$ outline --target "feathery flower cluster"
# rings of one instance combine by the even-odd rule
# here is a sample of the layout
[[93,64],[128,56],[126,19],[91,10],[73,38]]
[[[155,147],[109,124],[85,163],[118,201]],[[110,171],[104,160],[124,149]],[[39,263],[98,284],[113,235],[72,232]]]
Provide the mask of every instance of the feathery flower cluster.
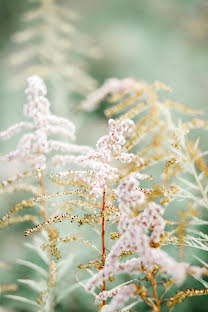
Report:
[[114,93],[124,93],[134,86],[135,82],[136,81],[131,78],[127,78],[120,80],[116,78],[111,78],[106,81],[102,86],[90,94],[81,104],[81,108],[82,108],[87,111],[91,111],[95,109],[102,100],[108,95]]
[[97,295],[96,296],[95,300],[95,304],[100,304],[104,301],[102,300],[106,300],[106,299],[114,297],[119,291],[120,287],[116,287],[118,288],[113,288],[112,290],[106,291],[102,291]]
[[19,123],[14,125],[9,128],[5,131],[3,131],[0,133],[0,137],[4,140],[6,140],[10,139],[13,135],[17,133],[23,129],[33,129],[33,125],[31,123],[27,122],[21,122]]
[[121,306],[124,301],[124,297],[123,299],[122,296],[126,297],[126,301],[130,297],[134,298],[138,294],[140,294],[142,298],[146,297],[148,296],[147,289],[143,286],[142,285],[130,284],[126,285],[126,283],[124,284],[116,287],[111,290],[107,291],[101,291],[97,296],[96,294],[95,303],[97,304],[101,304],[105,299],[105,301],[109,298],[116,296],[111,302],[111,306],[107,305],[102,311],[107,312],[107,311],[111,312],[113,311],[114,312],[116,308],[119,308],[120,304]]
[[139,186],[137,179],[132,175],[129,176],[129,178],[122,181],[121,182],[118,187],[117,190],[118,201],[120,210],[123,216],[125,214],[129,215],[130,213],[130,208],[134,208],[144,203],[144,197],[145,199],[144,193],[139,190],[138,189],[138,184]]
[[[24,108],[24,115],[33,119],[33,122],[22,122],[11,127],[0,134],[3,139],[8,139],[23,128],[32,129],[33,131],[23,135],[18,144],[17,149],[1,158],[8,160],[15,160],[13,159],[28,161],[34,169],[45,169],[46,165],[46,154],[52,151],[56,151],[78,153],[82,153],[84,154],[90,150],[90,148],[83,146],[84,147],[55,140],[50,140],[49,137],[52,134],[60,134],[71,140],[75,140],[75,127],[72,122],[64,118],[53,115],[50,111],[50,103],[46,97],[47,89],[42,79],[38,76],[32,76],[28,78],[28,87],[25,92],[26,92],[28,101]],[[58,156],[55,154],[54,158]],[[53,161],[57,162],[57,159]]]
[[[158,307],[162,302],[157,295],[157,278],[165,279],[171,277],[171,283],[181,284],[187,275],[194,275],[199,278],[202,274],[208,274],[207,269],[194,266],[184,262],[179,263],[166,252],[162,250],[161,245],[167,235],[165,231],[164,208],[178,188],[173,185],[168,188],[161,186],[150,189],[140,188],[140,180],[151,180],[151,176],[140,172],[140,169],[148,166],[151,157],[148,156],[149,151],[161,145],[161,138],[156,137],[159,130],[166,127],[166,123],[160,125],[153,137],[153,144],[143,146],[144,150],[137,155],[127,152],[129,148],[134,146],[137,138],[149,133],[160,124],[159,110],[169,106],[169,101],[164,105],[159,102],[156,94],[153,89],[167,89],[165,85],[158,82],[149,87],[145,84],[144,90],[151,99],[150,103],[151,109],[150,114],[141,118],[141,122],[135,125],[133,121],[127,118],[137,115],[146,104],[140,103],[141,107],[129,111],[116,120],[110,119],[108,123],[108,134],[101,137],[97,142],[95,150],[89,147],[49,139],[49,134],[61,134],[70,140],[74,140],[75,126],[64,118],[54,116],[50,111],[50,104],[46,97],[47,92],[46,87],[40,77],[33,76],[28,79],[28,87],[26,91],[28,102],[25,106],[24,111],[25,116],[33,119],[31,123],[23,122],[13,126],[0,134],[3,139],[7,139],[22,129],[32,130],[21,138],[16,150],[3,158],[8,160],[17,159],[29,161],[35,175],[39,176],[40,188],[24,184],[13,185],[16,181],[33,175],[26,173],[20,174],[7,181],[1,183],[2,192],[7,192],[23,189],[31,192],[38,197],[22,201],[14,206],[12,210],[0,220],[1,228],[16,222],[31,221],[37,220],[35,216],[28,215],[21,217],[12,216],[23,208],[31,207],[37,203],[40,209],[40,214],[44,221],[25,231],[25,236],[46,230],[49,240],[40,242],[42,249],[48,249],[50,257],[54,257],[58,260],[62,256],[56,244],[76,241],[94,249],[98,252],[98,257],[78,266],[81,269],[97,269],[96,273],[91,277],[86,286],[87,292],[92,292],[97,287],[102,286],[101,291],[96,297],[95,302],[106,312],[114,312],[120,309],[129,298],[139,297],[156,311],[161,311]],[[123,97],[127,98],[127,102],[119,103],[115,110],[110,110],[112,114],[133,104],[138,97],[142,84],[136,83],[133,79],[115,80],[110,80],[92,96],[88,98],[84,106],[89,110],[108,94],[113,93],[115,98]],[[46,193],[44,182],[47,154],[52,151],[66,153],[54,156],[51,161],[56,165],[69,162],[90,168],[83,170],[71,170],[54,174],[49,177],[58,185],[67,187],[60,192]],[[78,235],[68,235],[61,238],[55,224],[67,221],[81,225],[86,224],[92,227],[100,236],[102,243],[101,250],[94,244]],[[106,280],[113,281],[115,276],[125,272],[138,275],[146,273],[145,279],[152,283],[154,298],[148,295],[147,288],[137,282],[119,285],[111,290],[106,290]],[[42,304],[49,300],[57,281],[60,265],[56,266],[56,261],[49,258],[49,273],[45,290],[41,291],[40,296],[37,302]],[[50,204],[52,208],[57,209],[52,216],[48,215],[46,202],[61,196],[73,196],[60,205]],[[191,160],[197,159],[198,168],[207,173],[206,163],[197,158],[196,150],[191,143],[188,147],[191,151]],[[166,301],[166,305],[170,307],[186,298],[191,292],[182,292]],[[178,162],[177,155],[168,160],[165,167],[166,171]],[[118,232],[107,233],[108,229],[118,221]],[[81,209],[90,211],[84,215],[71,214],[75,210]],[[106,234],[112,239],[113,247],[109,250]],[[165,197],[161,200],[161,206],[152,201],[159,196]],[[160,152],[156,157],[153,152],[152,161],[160,159]],[[170,141],[179,142],[175,131],[175,138],[171,136]],[[105,305],[108,298],[112,298],[109,305]],[[129,103],[126,92],[131,94]],[[174,147],[178,153],[177,143]],[[171,120],[171,127],[175,128]],[[60,214],[60,210],[67,211]],[[126,256],[132,257],[126,260]]]
[[[165,222],[162,216],[164,211],[159,205],[153,202],[145,202],[144,194],[138,188],[138,180],[134,177],[130,176],[130,178],[122,181],[118,187],[117,191],[120,213],[120,218],[118,227],[121,235],[111,250],[111,251],[106,259],[104,268],[90,279],[86,287],[87,291],[92,291],[101,284],[103,280],[107,280],[110,276],[124,272],[135,273],[140,274],[142,266],[147,270],[153,271],[155,265],[159,265],[161,273],[164,274],[172,275],[175,282],[181,284],[184,280],[186,275],[194,275],[198,276],[208,273],[206,269],[190,265],[184,262],[180,263],[177,262],[164,251],[159,248],[150,247],[152,242],[159,244],[161,235],[163,234],[165,226]],[[139,258],[133,258],[124,262],[120,262],[120,256],[123,250],[132,250],[139,254]],[[111,302],[109,306],[109,311],[114,311],[117,307],[115,304],[116,301],[120,307],[120,299]],[[131,208],[135,207],[141,207],[143,211],[133,217]]]
[[127,163],[138,159],[134,154],[121,153],[122,146],[126,143],[125,135],[129,135],[133,129],[134,125],[133,121],[129,120],[125,120],[121,122],[117,122],[111,118],[108,123],[109,129],[109,134],[102,137],[98,140],[96,145],[96,149],[90,152],[85,156],[81,156],[77,157],[77,163],[89,166],[94,169],[98,170],[96,175],[96,179],[89,181],[89,178],[87,178],[91,185],[91,190],[90,194],[92,194],[98,197],[102,195],[106,184],[107,179],[110,181],[115,181],[118,177],[118,169],[110,166],[110,162],[115,159],[120,160]]
[[116,294],[111,301],[110,305],[106,306],[105,310],[103,311],[108,312],[114,312],[118,310],[126,301],[131,298],[135,298],[137,294],[137,288],[135,284],[128,284],[130,285],[121,286],[116,293]]

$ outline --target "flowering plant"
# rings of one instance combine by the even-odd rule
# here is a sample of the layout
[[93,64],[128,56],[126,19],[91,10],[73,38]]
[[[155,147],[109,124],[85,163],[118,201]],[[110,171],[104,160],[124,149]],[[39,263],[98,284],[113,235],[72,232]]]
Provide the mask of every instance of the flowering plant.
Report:
[[[207,265],[202,259],[198,258],[203,266],[198,266],[172,256],[163,247],[175,245],[184,253],[185,246],[207,251],[207,236],[194,227],[206,223],[199,215],[203,207],[207,207],[207,189],[204,185],[208,171],[204,157],[197,145],[186,141],[189,130],[196,127],[207,127],[207,123],[196,118],[177,127],[169,108],[176,109],[184,113],[193,114],[200,113],[168,99],[161,101],[157,91],[161,89],[170,91],[169,87],[157,81],[151,85],[131,79],[111,79],[82,103],[81,107],[90,110],[105,97],[111,95],[110,101],[116,104],[105,111],[106,115],[110,117],[117,115],[115,119],[108,119],[108,133],[98,140],[95,148],[51,139],[49,135],[60,134],[71,140],[75,139],[75,125],[64,118],[53,115],[49,109],[50,104],[46,97],[46,88],[41,78],[34,75],[28,79],[29,86],[26,90],[28,98],[24,111],[26,117],[32,117],[33,122],[22,122],[1,133],[2,138],[7,139],[22,129],[28,129],[32,131],[24,134],[14,151],[2,157],[4,161],[22,160],[28,162],[29,170],[1,183],[2,192],[11,192],[21,189],[34,193],[33,197],[17,204],[1,220],[0,225],[1,229],[13,223],[30,220],[37,224],[24,231],[26,236],[36,233],[40,233],[38,242],[36,239],[35,248],[47,264],[48,270],[24,260],[18,262],[41,272],[45,281],[21,280],[39,291],[39,296],[35,302],[19,296],[7,295],[12,299],[21,300],[30,304],[42,311],[52,311],[60,301],[59,287],[60,277],[64,276],[69,258],[60,263],[60,258],[65,256],[58,246],[71,242],[77,242],[92,248],[93,252],[88,255],[88,263],[78,263],[78,269],[86,269],[91,276],[84,281],[79,280],[77,285],[81,285],[95,297],[95,303],[99,305],[99,311],[113,312],[130,310],[140,302],[146,303],[150,311],[158,312],[169,307],[171,312],[176,304],[193,295],[202,295],[207,293],[206,281],[201,278],[208,274]],[[205,288],[196,290],[181,290],[174,295],[167,297],[167,291],[174,285],[179,288],[190,274],[201,282]],[[179,200],[189,199],[189,210],[186,202],[178,220],[167,220],[166,212],[171,204]],[[74,235],[71,226],[63,227],[69,222],[78,224],[81,234],[81,227],[89,226],[96,235],[89,239],[80,235]],[[23,207],[29,208],[33,206],[39,208],[39,215],[14,216]],[[38,177],[39,187],[19,181],[34,175]],[[55,192],[48,192],[48,178],[54,182]],[[196,183],[189,182],[184,176],[188,171],[194,178]],[[129,277],[126,282],[120,281],[118,276],[127,272]],[[69,169],[54,173],[57,165],[65,166]],[[123,307],[129,299],[134,299],[130,305]],[[67,229],[67,235],[63,236],[63,229]],[[155,165],[157,169],[157,175],[152,169]],[[158,165],[162,163],[163,169]],[[151,183],[150,188],[145,187]]]

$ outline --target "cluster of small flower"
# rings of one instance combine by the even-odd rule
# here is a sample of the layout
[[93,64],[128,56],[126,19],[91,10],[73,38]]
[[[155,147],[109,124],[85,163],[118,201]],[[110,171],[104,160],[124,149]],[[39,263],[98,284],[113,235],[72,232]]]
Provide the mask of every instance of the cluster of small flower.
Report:
[[121,154],[114,157],[115,160],[119,160],[121,162],[125,163],[129,163],[134,161],[138,163],[138,162],[141,158],[139,160],[138,156],[132,153],[121,153]]
[[[147,270],[153,271],[155,265],[159,265],[161,273],[171,275],[176,283],[181,284],[187,275],[193,274],[199,276],[202,274],[207,274],[207,270],[204,268],[196,267],[184,262],[180,263],[177,262],[164,251],[159,248],[155,248],[151,247],[151,242],[159,243],[165,227],[165,222],[162,216],[164,211],[159,205],[153,202],[145,202],[144,194],[138,189],[138,182],[135,177],[131,176],[121,182],[117,189],[117,193],[120,211],[119,230],[121,235],[111,250],[111,251],[106,259],[104,268],[91,278],[86,286],[87,291],[93,291],[95,287],[100,285],[103,281],[108,279],[112,275],[127,272],[140,273],[143,266]],[[124,262],[120,262],[120,256],[123,250],[131,250],[139,254],[139,258],[133,258]],[[120,298],[117,302],[117,295],[111,302],[109,306],[109,311],[113,311],[116,310],[124,298]],[[140,206],[142,210],[139,215],[133,216],[131,208]]]
[[112,119],[108,120],[109,132],[110,143],[114,151],[115,152],[119,153],[121,151],[121,147],[126,143],[125,136],[123,135],[130,135],[132,132],[134,127],[134,123],[132,120],[128,119],[121,121],[116,121]]
[[121,214],[125,214],[130,215],[131,211],[130,209],[135,207],[144,203],[145,197],[144,193],[139,190],[138,188],[139,184],[136,178],[133,177],[133,175],[130,175],[128,179],[123,180],[119,185],[117,189],[117,192],[119,207]]
[[99,104],[107,95],[115,93],[123,93],[130,90],[135,84],[135,80],[131,78],[127,78],[120,80],[116,78],[112,78],[107,80],[106,81],[100,88],[90,94],[81,104],[81,106],[84,110],[89,111],[96,109]]
[[104,312],[113,312],[118,311],[118,310],[123,304],[123,303],[127,301],[131,298],[135,298],[137,294],[137,288],[135,284],[130,284],[128,285],[127,285],[120,287],[115,296],[111,301],[111,303],[105,307]]
[[23,128],[32,129],[32,132],[24,134],[20,140],[16,149],[2,158],[8,160],[18,159],[19,160],[27,160],[33,168],[43,170],[46,166],[46,154],[54,150],[57,151],[66,152],[85,153],[90,151],[90,148],[77,146],[77,145],[54,140],[49,140],[49,134],[60,134],[72,140],[75,140],[75,127],[72,122],[64,118],[53,115],[50,111],[50,103],[46,97],[47,89],[43,81],[40,77],[35,75],[28,78],[28,87],[25,91],[27,95],[28,101],[24,108],[24,113],[26,117],[31,117],[34,122],[22,122],[11,127],[0,134],[3,139],[8,139]]
[[105,300],[114,296],[117,294],[120,288],[121,287],[116,287],[118,288],[113,288],[112,290],[106,291],[102,291],[96,296],[95,301],[96,304],[100,304]]
[[86,159],[86,162],[84,158],[85,157],[80,156],[79,160],[80,159],[82,158],[83,164],[89,166],[94,169],[97,170],[96,177],[93,177],[93,178],[84,176],[82,177],[83,181],[87,182],[90,187],[90,194],[99,197],[103,195],[104,188],[106,188],[107,180],[108,178],[108,181],[112,181],[118,178],[118,169],[116,168],[111,167],[109,164],[96,161],[91,161],[90,162],[91,158]]
[[4,140],[6,140],[10,139],[13,135],[17,133],[23,129],[32,129],[34,127],[32,123],[26,122],[21,122],[19,123],[14,125],[9,128],[5,131],[3,131],[0,133],[0,137]]
[[164,231],[165,227],[165,222],[162,216],[164,212],[162,207],[158,205],[153,202],[150,202],[144,210],[139,216],[139,221],[143,226],[146,234],[150,228],[152,232],[150,236],[150,241],[154,241],[155,243],[159,243],[161,235]]
[[[134,126],[134,122],[130,120],[119,121],[117,122],[111,118],[108,123],[109,127],[109,134],[101,137],[98,141],[96,145],[96,149],[90,152],[85,156],[77,157],[76,161],[82,164],[89,166],[94,169],[98,170],[97,173],[97,177],[91,184],[91,194],[92,194],[98,197],[101,196],[106,185],[106,180],[112,181],[118,178],[118,169],[110,166],[110,162],[116,158],[117,156],[119,161],[119,154],[123,145],[126,143],[125,134],[129,134]],[[134,154],[121,153],[120,155],[123,162],[128,162],[138,159]]]
[[[113,247],[107,258],[105,263],[105,267],[89,280],[89,282],[87,285],[87,290],[91,291],[103,281],[108,279],[112,275],[123,271],[132,272],[132,269],[138,270],[136,269],[141,266],[141,260],[136,259],[132,259],[124,263],[119,263],[119,257],[123,250],[132,250],[137,252],[140,247],[136,244],[141,234],[146,240],[144,244],[148,246],[148,237],[145,233],[143,228],[142,228],[136,224],[134,224],[136,219],[138,223],[138,218],[132,218],[131,212],[131,208],[143,204],[145,201],[144,197],[144,193],[138,189],[138,182],[133,176],[129,176],[131,177],[122,181],[118,187],[117,191],[117,195],[119,204],[120,211],[119,230],[122,234],[115,245]],[[132,266],[136,264],[135,268]],[[140,232],[138,236],[138,231]]]
[[33,118],[33,121],[36,128],[43,129],[46,134],[55,133],[59,133],[64,135],[71,139],[75,139],[75,128],[74,124],[70,121],[64,118],[53,115],[50,111],[50,103],[45,96],[47,93],[47,89],[42,79],[38,76],[33,76],[28,78],[28,87],[25,92],[27,93],[28,102],[25,106],[24,110],[25,116]]
[[24,111],[25,116],[32,117],[37,117],[38,119],[39,114],[43,115],[47,115],[50,114],[50,103],[45,96],[47,93],[47,89],[45,84],[42,79],[38,76],[35,75],[30,77],[27,80],[28,84],[28,88],[25,91],[26,95],[27,93],[28,102],[29,103],[25,104]]
[[[112,119],[111,118],[108,122],[109,130],[109,134],[101,137],[98,141],[96,145],[96,149],[94,152],[90,153],[86,156],[86,159],[92,160],[101,158],[102,159],[104,163],[109,163],[113,158],[113,153],[119,153],[121,150],[122,146],[126,143],[125,136],[125,135],[129,135],[132,130],[134,126],[134,122],[133,121],[128,119],[120,122],[121,121],[116,121]],[[122,157],[124,158],[126,157],[128,162],[129,160],[127,156],[129,156],[129,154],[122,153]]]

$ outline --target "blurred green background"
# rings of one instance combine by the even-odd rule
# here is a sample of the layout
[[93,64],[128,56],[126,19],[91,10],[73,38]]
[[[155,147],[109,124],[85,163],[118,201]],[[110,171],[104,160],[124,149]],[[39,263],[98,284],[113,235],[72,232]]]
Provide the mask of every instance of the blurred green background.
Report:
[[[91,75],[101,84],[108,77],[133,77],[151,82],[155,80],[160,80],[170,85],[173,90],[172,98],[192,107],[202,107],[206,110],[207,102],[207,84],[208,66],[207,55],[208,47],[207,22],[208,8],[207,1],[198,0],[176,0],[172,1],[154,0],[143,1],[129,0],[109,0],[103,1],[99,0],[65,1],[57,1],[76,10],[81,16],[78,27],[93,38],[95,45],[100,47],[103,55],[100,60],[91,61],[89,70]],[[25,98],[22,89],[15,93],[9,82],[15,71],[6,61],[7,55],[15,52],[16,45],[11,43],[12,35],[18,30],[23,28],[21,17],[25,10],[29,8],[28,0],[9,1],[0,0],[1,25],[0,32],[1,74],[0,87],[2,119],[1,120],[2,129],[17,120],[16,114],[21,115],[22,104]],[[70,106],[70,101],[66,103],[59,103],[59,108],[55,108],[57,112],[67,111],[66,105]],[[10,105],[11,109],[5,109]]]
[[[93,38],[94,45],[100,47],[103,56],[99,59],[88,61],[90,74],[98,81],[98,85],[102,84],[105,79],[112,77],[133,77],[139,80],[145,80],[150,83],[155,80],[159,80],[171,86],[173,90],[171,98],[193,108],[202,108],[207,116],[208,109],[208,1],[194,0],[87,0],[62,1],[58,1],[76,10],[82,16],[77,24],[79,28]],[[7,56],[15,51],[16,47],[11,40],[14,33],[19,29],[23,27],[21,17],[24,12],[29,9],[30,5],[27,0],[0,0],[0,112],[0,131],[21,120],[23,104],[26,100],[23,89],[15,90],[11,84],[11,79],[15,74],[15,70],[7,63]],[[52,108],[57,114],[71,119],[75,117],[75,123],[78,127],[78,141],[85,144],[95,144],[97,138],[105,132],[106,125],[103,110],[105,103],[92,114],[73,114],[73,107],[79,104],[80,98],[70,96],[64,101],[53,107],[53,99],[49,93],[52,104]],[[24,257],[20,246],[25,239],[22,234],[25,224],[7,230],[5,234],[1,235],[0,249],[1,253],[1,260],[13,262],[13,258]],[[72,293],[69,299],[70,304],[65,303],[56,309],[59,311],[93,311],[86,303],[88,299],[81,290],[76,295]],[[177,306],[174,311],[207,311],[207,297],[193,298],[182,304]],[[5,272],[1,274],[1,280],[7,280],[13,282],[20,277],[24,270],[16,265],[9,273]],[[2,302],[4,307],[17,309],[19,311],[28,311],[24,305],[17,306],[0,296],[0,306]],[[1,154],[9,150],[11,146],[9,142],[1,142]],[[14,198],[8,202],[5,198],[2,212],[14,203]],[[2,179],[9,167],[0,171]],[[87,136],[83,135],[87,128]],[[79,247],[72,247],[71,252],[75,249]],[[14,238],[14,230],[16,230],[16,237]],[[80,256],[83,251],[79,250]],[[203,141],[207,141],[204,136]],[[141,311],[145,311],[144,306]]]

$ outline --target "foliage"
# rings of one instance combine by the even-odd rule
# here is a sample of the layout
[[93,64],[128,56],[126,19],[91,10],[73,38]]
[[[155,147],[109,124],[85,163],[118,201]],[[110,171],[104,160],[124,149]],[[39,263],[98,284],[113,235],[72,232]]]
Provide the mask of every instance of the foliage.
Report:
[[[130,79],[112,79],[81,103],[81,108],[93,109],[106,96],[111,95],[110,102],[116,103],[105,111],[106,116],[118,115],[116,119],[108,119],[108,134],[103,136],[98,140],[95,148],[50,139],[49,135],[60,134],[74,140],[75,127],[70,121],[52,114],[49,109],[50,104],[45,96],[47,91],[43,81],[37,76],[28,78],[28,102],[25,106],[24,113],[27,117],[32,117],[33,122],[22,122],[11,127],[0,134],[3,139],[7,139],[24,128],[32,131],[23,135],[14,151],[2,157],[3,161],[23,160],[29,164],[29,170],[1,183],[2,193],[23,190],[34,193],[34,197],[22,201],[14,206],[1,220],[2,229],[16,222],[37,221],[36,225],[24,231],[27,237],[36,232],[34,245],[27,246],[36,250],[42,260],[43,266],[23,259],[17,262],[35,271],[39,277],[38,281],[31,279],[20,279],[19,283],[27,285],[40,294],[36,301],[16,295],[7,295],[8,298],[24,302],[43,311],[53,311],[61,298],[59,281],[70,264],[69,258],[61,262],[62,253],[59,249],[62,244],[75,242],[92,248],[92,256],[87,263],[79,263],[77,268],[86,270],[92,276],[86,281],[81,281],[66,289],[66,294],[81,285],[95,297],[95,303],[99,305],[99,311],[127,310],[126,302],[130,299],[134,299],[130,307],[136,306],[139,302],[143,302],[153,311],[162,311],[167,306],[172,310],[176,305],[190,296],[207,294],[207,282],[200,277],[208,274],[206,263],[200,259],[202,267],[179,261],[163,250],[163,246],[172,245],[179,246],[182,261],[185,246],[207,251],[207,236],[194,227],[206,221],[201,220],[203,208],[207,208],[207,190],[204,185],[208,169],[204,157],[197,144],[184,138],[190,130],[197,127],[206,128],[208,123],[200,119],[193,119],[177,126],[170,112],[171,108],[190,114],[202,114],[169,99],[160,100],[157,91],[171,89],[159,81],[150,85]],[[188,275],[192,275],[204,285],[205,289],[180,291],[168,298],[167,293],[173,285],[180,286]],[[93,240],[69,232],[64,236],[60,235],[62,226],[65,222],[76,223],[81,227],[87,227],[94,231]],[[45,189],[47,184],[46,175],[50,166],[50,154],[52,150],[56,152],[51,159],[53,165],[65,166],[71,164],[75,169],[50,174],[50,178],[56,186],[54,192],[49,192]],[[186,199],[184,210],[180,212],[178,221],[165,219],[164,214],[172,202]],[[154,172],[150,176],[151,168],[162,161],[164,168],[159,174],[160,178],[154,182]],[[32,214],[16,215],[23,207],[31,209],[32,205],[37,207],[36,217]],[[128,272],[130,279],[125,283],[119,283],[118,275]],[[22,181],[37,175],[39,186]],[[193,176],[193,183],[186,179],[187,172]],[[144,182],[152,184],[151,188],[141,187]],[[99,238],[101,242],[101,251],[97,243]],[[113,297],[109,304],[106,300]],[[60,197],[64,200],[57,202]]]
[[[208,193],[207,180],[208,173],[206,144],[203,140],[208,124],[201,109],[191,109],[195,100],[199,101],[203,98],[195,88],[189,93],[184,87],[183,76],[175,80],[174,69],[176,57],[171,60],[178,47],[172,39],[179,29],[187,31],[192,43],[206,44],[206,3],[190,14],[186,9],[191,5],[181,1],[168,3],[152,0],[142,3],[132,1],[133,14],[128,17],[128,10],[131,3],[120,0],[101,5],[82,2],[81,10],[90,16],[94,34],[105,19],[102,40],[114,66],[110,66],[110,72],[115,74],[118,63],[119,70],[135,74],[136,60],[140,75],[146,79],[154,66],[154,77],[159,77],[184,90],[190,106],[183,105],[170,98],[171,87],[159,81],[150,84],[134,78],[108,79],[95,91],[89,94],[96,84],[88,73],[88,61],[99,54],[89,37],[80,32],[76,26],[78,15],[68,7],[66,1],[47,0],[39,1],[29,0],[29,9],[22,17],[22,28],[13,36],[14,44],[9,59],[16,70],[12,86],[23,86],[28,75],[27,100],[22,121],[1,132],[0,137],[4,140],[11,139],[12,147],[16,136],[18,142],[15,149],[0,156],[5,173],[0,184],[0,192],[3,199],[0,222],[1,252],[0,310],[5,311],[9,308],[19,311],[43,311],[48,312],[73,310],[108,312],[129,311],[190,311],[190,305],[200,302],[207,295],[208,285],[206,277],[208,273],[207,254],[208,247],[207,224]],[[80,103],[78,111],[99,112],[108,118],[106,133],[98,139],[95,148],[87,146],[89,122],[83,130],[84,145],[70,142],[75,140],[75,123],[51,113],[46,86],[40,75],[46,80],[52,100],[63,110],[61,104],[66,103],[66,90],[88,96]],[[151,47],[145,47],[149,31],[156,33],[160,24],[170,36],[171,49],[166,50],[162,40],[158,40],[159,56],[150,37]],[[118,56],[125,51],[126,35],[129,40],[129,49],[135,51],[136,59],[128,57],[126,66]],[[119,19],[123,26],[122,34],[112,29],[112,21],[116,17],[119,3]],[[162,62],[162,58],[170,50],[171,67]],[[97,137],[101,127],[93,118],[92,127]],[[107,62],[95,77],[106,77]],[[139,51],[136,47],[134,27],[138,31],[140,42]],[[141,51],[147,52],[146,59],[142,57]],[[185,60],[180,72],[187,65]],[[110,20],[106,25],[106,13]],[[133,17],[138,20],[135,27]],[[197,76],[197,87],[201,78]],[[12,121],[12,110],[8,118]],[[176,15],[178,22],[175,28]],[[174,31],[170,29],[172,23]]]

